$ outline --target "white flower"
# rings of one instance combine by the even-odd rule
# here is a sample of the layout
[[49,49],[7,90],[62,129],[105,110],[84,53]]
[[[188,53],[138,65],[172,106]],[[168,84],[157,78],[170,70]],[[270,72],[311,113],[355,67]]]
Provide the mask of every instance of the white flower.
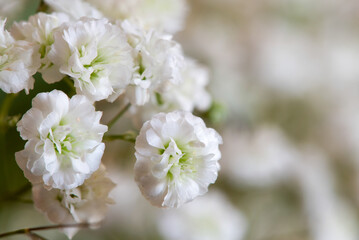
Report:
[[62,24],[70,21],[69,17],[65,14],[61,13],[46,14],[41,12],[33,16],[32,15],[26,23],[25,21],[13,24],[11,30],[12,35],[17,39],[25,40],[34,44],[38,46],[39,52],[39,61],[41,61],[41,67],[39,70],[42,74],[44,80],[49,83],[53,83],[58,81],[62,79],[64,75],[60,73],[58,68],[47,58],[48,53],[50,50],[51,46],[54,42],[53,34],[59,27]]
[[127,34],[128,40],[133,49],[133,53],[135,61],[136,70],[130,83],[126,91],[127,96],[133,105],[143,105],[148,102],[152,93],[157,92],[161,93],[167,90],[169,84],[179,84],[182,80],[181,72],[184,66],[184,58],[180,45],[171,39],[171,36],[167,35],[163,35],[153,29],[146,31],[133,24],[128,21],[124,21],[121,25],[124,30]]
[[226,173],[232,182],[240,185],[259,186],[270,186],[286,180],[293,175],[293,163],[298,159],[298,152],[280,129],[274,126],[264,126],[257,127],[256,131],[251,134],[247,132],[241,132],[230,130],[224,133],[223,137],[228,144],[224,145],[222,150],[223,156],[222,165],[222,173]]
[[225,196],[219,192],[212,192],[207,195],[196,200],[184,206],[180,209],[167,209],[162,211],[158,218],[158,225],[159,231],[164,238],[168,240],[180,240],[184,239],[189,240],[217,240],[221,239],[230,240],[237,240],[244,239],[244,235],[247,227],[247,221],[240,211],[233,206],[226,198]]
[[40,62],[36,60],[38,59],[35,47],[28,42],[22,41],[16,41],[5,28],[5,21],[0,19],[0,87],[4,92],[9,93],[15,93],[20,91],[24,89],[28,93],[29,89],[33,89],[34,80],[32,76],[36,73],[38,68],[40,67]]
[[[46,215],[48,219],[52,222],[60,224],[81,223],[81,222],[92,223],[97,223],[103,220],[107,211],[107,205],[114,203],[108,195],[115,186],[111,179],[105,176],[106,173],[105,168],[102,164],[99,169],[88,179],[80,186],[76,188],[67,190],[54,189],[48,190],[41,184],[34,185],[32,189],[34,205],[41,212]],[[66,234],[71,238],[78,230],[77,228],[71,228],[67,229],[64,229]]]
[[164,31],[173,34],[183,28],[187,9],[187,5],[185,0],[85,0],[95,6],[104,13],[104,15],[112,19],[127,20],[125,19],[138,22],[140,26],[146,29],[154,28],[160,31]]
[[113,165],[110,170],[110,177],[117,185],[115,189],[111,193],[112,198],[116,200],[116,204],[110,206],[109,213],[107,217],[107,221],[115,224],[117,230],[127,232],[136,232],[136,239],[144,239],[148,238],[148,233],[154,229],[156,213],[158,209],[149,204],[142,196],[135,181],[133,181],[133,171],[123,171],[123,166],[121,170],[115,169]]
[[299,187],[301,193],[304,211],[308,219],[307,220],[312,239],[319,240],[336,240],[338,239],[353,240],[359,239],[358,221],[354,205],[349,205],[342,195],[338,195],[336,176],[334,174],[330,159],[322,152],[311,145],[301,147],[299,158],[296,162],[294,174],[295,179]]
[[81,0],[60,0],[62,1],[54,0],[45,0],[45,2],[53,11],[66,13],[67,14],[74,20],[76,20],[82,17],[88,17],[100,19],[103,18],[103,14],[90,4]]
[[11,0],[13,1],[5,0],[0,0],[0,16],[7,19],[7,24],[12,24],[12,22],[16,20],[24,14],[24,11],[26,11],[27,3],[28,0]]
[[143,195],[154,205],[160,207],[177,207],[207,192],[209,184],[214,183],[217,177],[219,168],[218,160],[221,156],[218,145],[222,143],[222,139],[214,129],[206,128],[205,124],[201,118],[193,116],[190,112],[177,111],[168,114],[160,113],[155,116],[144,124],[136,141],[135,149],[136,149],[135,179]]
[[143,106],[133,106],[131,110],[134,114],[134,118],[136,122],[140,122],[141,124],[145,121],[149,119],[155,114],[159,112],[168,112],[176,110],[182,110],[192,112],[195,108],[201,111],[205,111],[210,107],[211,101],[211,97],[205,88],[209,81],[208,70],[204,67],[197,63],[193,59],[187,58],[185,60],[185,67],[183,68],[182,75],[183,82],[179,84],[170,84],[167,90],[161,94],[159,93],[154,93],[149,102]]
[[95,171],[99,168],[105,145],[101,142],[103,135],[107,130],[107,126],[103,125],[99,123],[102,113],[96,112],[94,107],[86,97],[82,96],[76,95],[70,99],[61,91],[54,90],[49,93],[40,93],[32,101],[32,107],[23,117],[19,122],[17,126],[21,136],[24,140],[28,140],[24,150],[16,153],[16,160],[27,178],[34,183],[42,181],[50,188],[69,189],[74,188],[80,185]]
[[182,71],[182,76],[183,82],[178,86],[174,86],[172,93],[167,94],[167,92],[163,95],[165,100],[178,106],[178,110],[179,109],[186,111],[193,111],[195,108],[201,111],[208,110],[211,104],[211,97],[205,88],[209,82],[209,77],[208,70],[203,66],[197,63],[193,59],[187,58],[185,60],[185,66]]
[[60,67],[60,72],[71,76],[74,80],[77,93],[85,95],[91,100],[96,101],[107,99],[112,102],[122,93],[129,82],[133,69],[133,59],[131,53],[131,48],[127,42],[124,32],[118,27],[109,23],[106,19],[99,20],[86,18],[82,18],[73,25],[69,25],[61,31],[56,32],[54,36],[55,41],[49,55],[50,60]]

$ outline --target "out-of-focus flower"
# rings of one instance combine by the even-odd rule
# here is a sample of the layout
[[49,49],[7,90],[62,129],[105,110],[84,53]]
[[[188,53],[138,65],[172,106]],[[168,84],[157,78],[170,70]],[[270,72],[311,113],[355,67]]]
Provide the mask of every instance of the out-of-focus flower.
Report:
[[38,71],[42,73],[42,77],[46,82],[51,83],[56,82],[62,79],[64,75],[60,73],[58,68],[49,60],[47,56],[54,41],[54,36],[53,38],[54,31],[59,28],[60,25],[70,20],[67,14],[60,13],[46,14],[41,12],[37,14],[30,17],[28,21],[24,22],[26,21],[12,24],[11,33],[16,39],[20,40],[24,40],[32,43],[38,47],[39,51],[39,57],[41,62],[41,66]]
[[184,58],[180,45],[171,39],[171,36],[161,34],[153,29],[146,31],[128,21],[124,21],[121,25],[128,37],[128,41],[133,48],[136,69],[130,84],[126,89],[126,93],[132,104],[137,105],[143,105],[148,102],[151,94],[155,92],[162,93],[167,89],[169,84],[179,84],[182,80],[181,72],[184,64]]
[[224,138],[227,144],[224,145],[223,154],[223,160],[222,167],[223,171],[230,179],[239,184],[246,184],[256,186],[269,186],[287,178],[292,175],[293,162],[297,160],[298,155],[295,149],[285,137],[279,128],[264,126],[255,131],[253,135],[247,133],[233,132],[229,132],[225,133]]
[[[144,239],[148,238],[148,234],[156,229],[156,212],[160,209],[155,208],[144,199],[141,194],[136,183],[133,180],[133,175],[132,171],[128,172],[121,170],[116,169],[115,165],[108,168],[109,170],[110,177],[116,184],[116,186],[111,193],[111,197],[116,200],[116,204],[109,206],[109,211],[106,222],[116,229],[113,230],[120,232],[128,233],[131,235],[130,239]],[[114,226],[110,223],[116,223]]]
[[28,140],[24,150],[16,153],[16,161],[28,179],[34,183],[42,181],[50,188],[71,189],[80,185],[96,171],[99,167],[105,146],[101,141],[104,133],[108,127],[99,123],[103,112],[97,112],[89,100],[85,96],[76,95],[70,99],[62,91],[54,90],[49,93],[40,93],[32,101],[32,107],[23,117],[19,122],[17,126],[21,136],[24,140]]
[[246,220],[239,210],[232,206],[225,196],[219,192],[212,192],[207,195],[196,200],[184,206],[180,209],[171,209],[162,211],[158,218],[158,224],[160,233],[168,240],[179,240],[183,239],[192,240],[216,240],[220,239],[233,240],[239,240],[243,238],[247,227],[247,223]]
[[158,114],[144,124],[136,141],[135,147],[136,151],[135,155],[137,160],[135,164],[135,179],[143,195],[154,205],[160,207],[177,207],[207,192],[209,184],[214,183],[217,177],[219,166],[218,161],[221,156],[218,145],[222,143],[222,139],[218,133],[213,129],[206,127],[202,119],[194,116],[190,112],[176,111],[167,114],[163,113]]
[[182,30],[184,23],[187,10],[187,5],[185,0],[85,0],[95,6],[104,13],[104,15],[112,19],[126,20],[136,21],[138,24],[146,29],[154,28],[160,31],[164,31],[172,34],[180,30]]
[[[41,212],[46,215],[48,219],[52,222],[60,224],[79,223],[83,222],[86,223],[97,223],[103,220],[107,211],[107,205],[114,203],[112,199],[108,195],[115,186],[111,179],[105,176],[106,172],[105,168],[102,164],[99,169],[88,179],[80,186],[73,189],[66,190],[54,189],[48,190],[40,184],[34,185],[32,190],[34,203],[35,207]],[[70,228],[63,231],[71,238],[79,229],[75,228]]]
[[54,0],[45,0],[45,2],[53,11],[58,12],[62,12],[68,14],[72,19],[76,20],[82,17],[89,17],[99,19],[103,18],[103,14],[97,9],[90,4],[81,0],[60,0],[62,1]]
[[295,175],[302,193],[305,209],[307,213],[310,228],[313,239],[318,240],[335,240],[339,239],[352,240],[358,239],[359,235],[359,231],[357,230],[358,220],[353,211],[343,198],[338,196],[334,188],[334,178],[332,170],[330,169],[329,162],[325,155],[320,151],[312,147],[308,147],[302,150],[301,161],[296,161]]
[[183,82],[177,85],[175,84],[171,84],[166,91],[161,94],[159,93],[154,93],[149,102],[143,106],[137,106],[132,109],[136,119],[140,120],[141,123],[149,119],[155,114],[161,112],[168,112],[176,110],[182,110],[191,112],[196,108],[202,111],[206,110],[210,107],[211,101],[211,97],[205,88],[209,81],[208,70],[204,67],[196,62],[192,59],[186,57],[185,62],[185,66],[182,71],[182,76]]
[[4,92],[9,93],[15,93],[20,91],[24,89],[28,94],[28,90],[33,88],[34,80],[32,76],[36,73],[38,68],[40,67],[40,63],[37,56],[36,49],[33,45],[28,42],[24,41],[16,41],[5,28],[5,20],[0,20],[0,87]]
[[[301,33],[285,26],[274,21],[274,23],[267,23],[258,27],[261,29],[257,29],[260,38],[267,40],[258,42],[254,62],[256,71],[254,73],[262,83],[267,87],[278,91],[282,94],[288,95],[301,96],[311,91],[318,89],[322,84],[324,79],[322,75],[323,70],[320,66],[320,62],[323,61],[320,57],[321,55],[319,51],[320,47],[316,45],[310,36]],[[268,24],[272,24],[269,29]]]
[[15,20],[20,17],[26,7],[26,3],[30,1],[26,0],[14,0],[10,1],[6,0],[0,0],[0,16],[7,19],[7,24],[11,23]]
[[54,64],[59,66],[61,73],[71,76],[74,80],[77,93],[85,95],[91,100],[96,101],[106,99],[113,101],[122,93],[129,82],[133,68],[133,59],[131,53],[131,48],[127,42],[124,32],[118,27],[110,23],[104,19],[98,20],[86,18],[82,18],[73,25],[69,25],[62,30],[55,33],[54,37],[55,41],[52,48],[49,53],[49,57]]

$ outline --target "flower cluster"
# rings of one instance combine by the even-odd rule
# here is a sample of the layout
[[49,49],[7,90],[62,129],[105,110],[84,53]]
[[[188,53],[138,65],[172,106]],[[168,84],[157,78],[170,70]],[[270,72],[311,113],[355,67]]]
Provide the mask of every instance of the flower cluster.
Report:
[[[124,1],[111,9],[103,7],[99,1],[69,0],[60,1],[46,0],[41,4],[51,13],[37,12],[26,21],[16,22],[10,26],[9,31],[5,29],[5,20],[0,20],[0,88],[7,93],[16,93],[24,89],[28,93],[34,86],[34,74],[38,72],[36,79],[42,78],[48,85],[65,81],[71,89],[68,93],[55,89],[49,92],[40,92],[32,99],[32,106],[16,125],[22,139],[26,141],[24,149],[15,154],[16,161],[26,177],[33,185],[33,198],[36,208],[55,223],[96,223],[103,220],[108,204],[113,203],[108,195],[115,185],[106,175],[103,158],[105,147],[103,139],[114,139],[107,131],[124,111],[120,112],[107,126],[100,123],[102,112],[96,111],[95,102],[103,100],[112,103],[122,102],[132,107],[129,113],[135,121],[141,123],[153,117],[144,124],[136,140],[135,179],[144,196],[154,205],[160,207],[177,207],[207,192],[208,185],[214,183],[217,178],[221,154],[218,147],[223,141],[216,131],[206,127],[204,121],[191,113],[195,108],[204,111],[209,109],[212,100],[205,88],[208,83],[208,71],[194,60],[184,55],[180,44],[173,40],[173,34],[182,28],[186,7],[183,1]],[[77,230],[66,231],[70,238]]]
[[34,82],[32,75],[35,74],[40,65],[39,61],[37,61],[37,55],[38,55],[36,47],[29,42],[18,40],[20,41],[15,40],[11,34],[5,29],[5,21],[0,19],[0,89],[7,93],[16,93],[22,90],[28,91],[33,88]]
[[[105,168],[102,164],[99,169],[88,179],[80,186],[69,190],[53,189],[49,191],[40,184],[34,185],[32,189],[35,206],[38,210],[42,212],[54,223],[60,223],[93,222],[95,223],[101,221],[107,209],[107,205],[114,203],[112,199],[108,197],[109,192],[113,189],[115,185],[109,178],[105,176]],[[77,228],[70,228],[64,232],[71,238],[78,230]]]

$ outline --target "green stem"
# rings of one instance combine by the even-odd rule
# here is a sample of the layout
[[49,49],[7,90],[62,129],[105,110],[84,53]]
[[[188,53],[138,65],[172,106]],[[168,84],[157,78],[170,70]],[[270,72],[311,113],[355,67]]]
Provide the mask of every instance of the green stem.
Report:
[[110,135],[105,135],[103,138],[104,141],[109,141],[120,140],[127,141],[133,143],[136,141],[136,137],[137,135],[133,132],[129,132],[124,134]]
[[39,231],[56,229],[71,228],[88,228],[96,224],[84,223],[78,223],[74,224],[64,224],[45,226],[29,228],[26,228],[13,231],[0,234],[0,238],[2,238],[13,235],[24,234],[28,234],[34,231]]
[[3,101],[0,112],[0,127],[2,132],[5,132],[7,126],[6,121],[10,107],[11,107],[12,103],[16,97],[18,95],[16,94],[7,94],[5,97],[5,99]]
[[110,129],[122,116],[130,107],[131,105],[129,102],[113,119],[106,125],[108,125],[108,129]]
[[45,4],[44,0],[40,0],[38,7],[36,12],[46,12],[48,10],[48,6]]
[[62,79],[70,88],[71,93],[70,91],[71,96],[72,95],[75,95],[76,94],[76,90],[74,86],[73,80],[68,76],[66,76]]
[[[8,142],[6,136],[7,130],[9,126],[7,121],[8,119],[8,113],[13,102],[17,95],[18,94],[7,94],[3,100],[3,101],[0,108],[0,151],[2,156],[8,156],[7,153],[8,149],[7,147],[9,143]],[[0,174],[3,176],[5,186],[2,188],[7,189],[8,189],[7,184],[5,184],[6,183],[9,179],[9,172],[6,168],[6,162],[3,158],[0,162]]]

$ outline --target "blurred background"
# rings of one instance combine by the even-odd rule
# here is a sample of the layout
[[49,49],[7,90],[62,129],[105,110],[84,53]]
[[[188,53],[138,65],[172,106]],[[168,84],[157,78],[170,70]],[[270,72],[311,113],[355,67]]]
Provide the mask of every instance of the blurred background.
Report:
[[[174,36],[181,43],[186,54],[196,59],[210,70],[210,84],[208,88],[213,97],[214,104],[209,112],[199,114],[223,136],[221,168],[217,182],[209,188],[209,193],[178,209],[166,210],[153,207],[142,197],[133,178],[134,153],[133,144],[122,142],[107,143],[103,160],[108,167],[111,177],[118,185],[111,193],[117,204],[112,205],[103,227],[98,230],[82,230],[73,239],[184,239],[287,240],[359,240],[359,37],[359,2],[354,0],[220,0],[191,0],[184,30]],[[31,192],[27,190],[27,182],[14,160],[13,153],[23,148],[23,144],[14,127],[1,132],[0,173],[0,232],[49,224],[45,217],[36,211],[31,202]],[[15,13],[10,16],[8,24],[19,16],[23,20],[36,9],[39,1],[15,0],[13,5]],[[30,100],[36,93],[22,94],[14,100],[10,115],[21,114],[30,108]],[[116,107],[101,103],[97,106],[104,111],[103,122],[107,122],[114,114]],[[40,233],[48,239],[66,239],[65,235],[56,230]],[[35,86],[43,92],[53,88],[67,89],[62,84],[48,86],[41,81]],[[127,130],[132,127],[130,119],[122,119],[115,131]],[[7,239],[26,239],[23,235]],[[19,198],[12,198],[17,191],[21,193]],[[0,101],[4,100],[4,94],[0,92]]]

